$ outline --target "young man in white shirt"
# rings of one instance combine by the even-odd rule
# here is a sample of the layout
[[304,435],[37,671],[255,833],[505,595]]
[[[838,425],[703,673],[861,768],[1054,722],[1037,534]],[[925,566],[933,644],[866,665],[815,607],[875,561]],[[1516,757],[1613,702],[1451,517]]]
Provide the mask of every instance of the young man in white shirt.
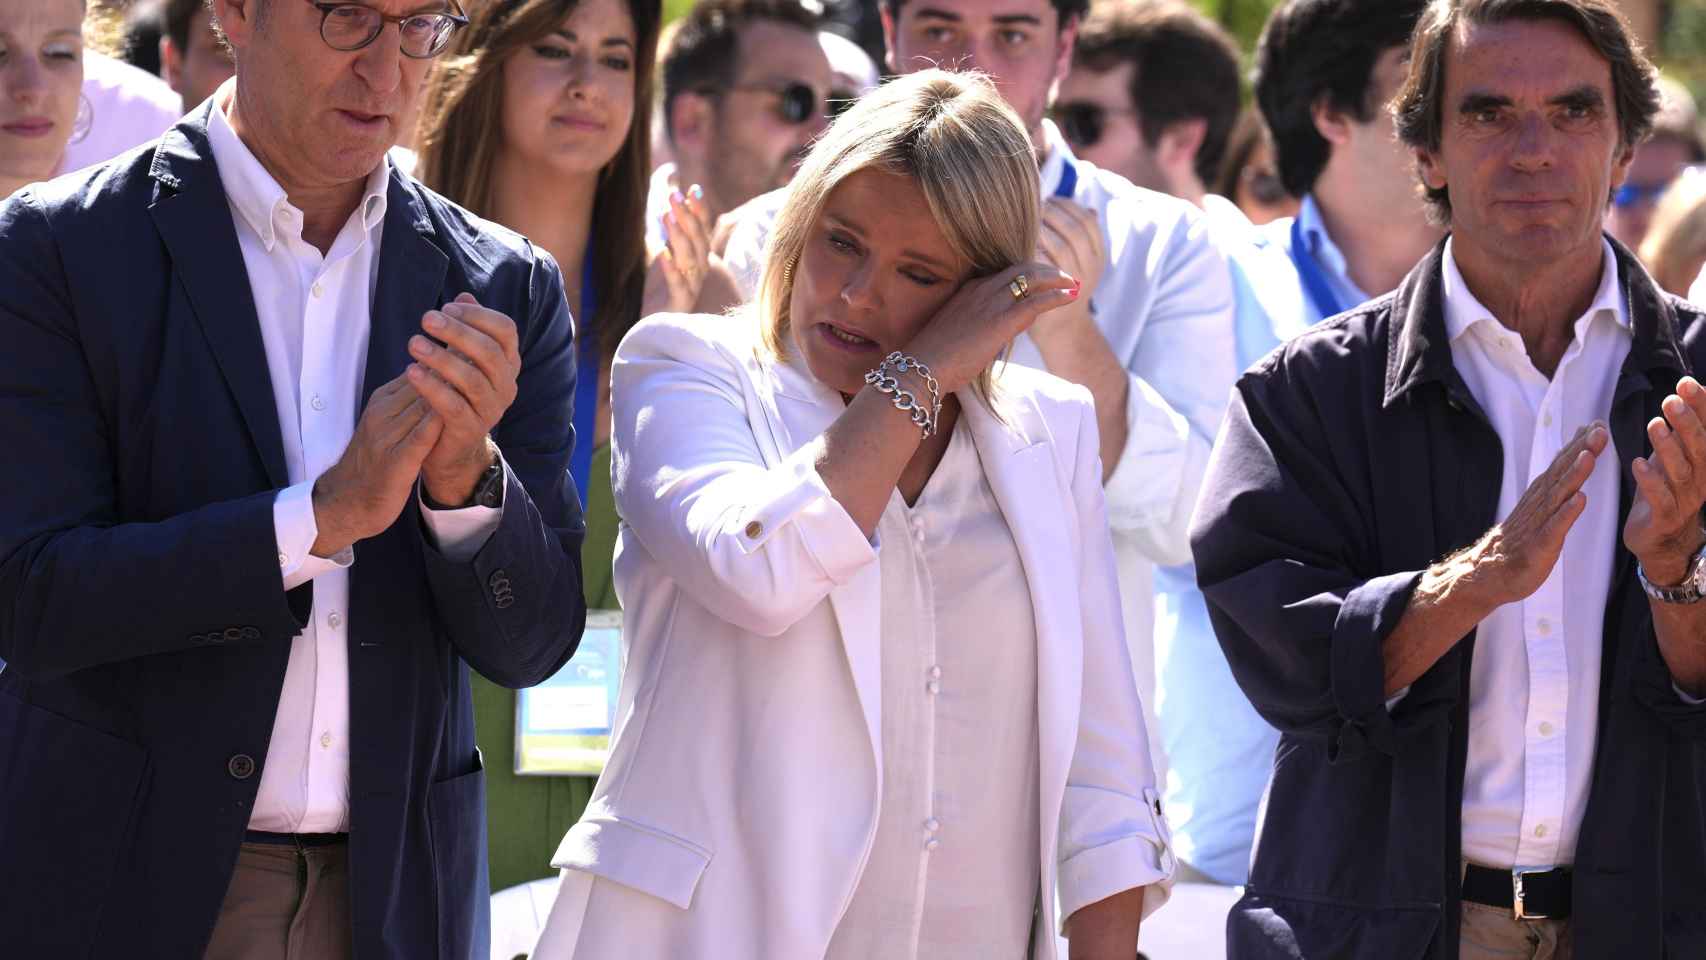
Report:
[[657,251],[664,246],[663,216],[670,211],[670,196],[698,188],[710,222],[757,196],[787,184],[804,150],[827,124],[830,90],[837,84],[819,35],[821,8],[800,0],[701,0],[673,28],[660,60],[663,130],[674,161],[660,165],[652,176],[647,205],[648,247]]
[[[1016,342],[1012,359],[1088,387],[1096,400],[1107,499],[1120,569],[1125,629],[1158,767],[1162,762],[1153,714],[1152,585],[1155,564],[1187,560],[1186,527],[1234,371],[1231,287],[1226,263],[1210,241],[1203,215],[1183,201],[1134,186],[1122,177],[1078,159],[1045,114],[1057,81],[1069,68],[1078,23],[1089,7],[1083,0],[885,0],[882,13],[890,70],[902,73],[940,64],[988,72],[1026,126],[1037,148],[1045,207],[1041,254],[1082,281],[1090,292],[1080,307],[1058,310]],[[743,283],[753,283],[781,192],[755,200],[731,234],[725,258]]]

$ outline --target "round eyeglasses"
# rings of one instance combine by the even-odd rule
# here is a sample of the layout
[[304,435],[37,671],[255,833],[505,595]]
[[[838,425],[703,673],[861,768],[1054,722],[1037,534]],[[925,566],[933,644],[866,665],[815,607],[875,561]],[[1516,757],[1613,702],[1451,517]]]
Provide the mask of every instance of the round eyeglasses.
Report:
[[380,34],[388,23],[396,23],[399,29],[400,49],[403,55],[416,59],[429,59],[441,53],[448,45],[456,30],[470,22],[457,5],[457,12],[425,13],[396,17],[386,15],[371,7],[354,3],[308,1],[322,13],[320,33],[325,43],[336,50],[348,52],[361,49],[371,44]]

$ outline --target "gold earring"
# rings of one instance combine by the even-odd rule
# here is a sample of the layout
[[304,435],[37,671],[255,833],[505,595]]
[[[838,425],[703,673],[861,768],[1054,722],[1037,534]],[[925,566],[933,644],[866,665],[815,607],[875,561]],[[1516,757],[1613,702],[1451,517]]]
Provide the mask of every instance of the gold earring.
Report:
[[798,258],[796,257],[788,262],[784,268],[784,281],[785,285],[791,285],[793,281],[793,273]]

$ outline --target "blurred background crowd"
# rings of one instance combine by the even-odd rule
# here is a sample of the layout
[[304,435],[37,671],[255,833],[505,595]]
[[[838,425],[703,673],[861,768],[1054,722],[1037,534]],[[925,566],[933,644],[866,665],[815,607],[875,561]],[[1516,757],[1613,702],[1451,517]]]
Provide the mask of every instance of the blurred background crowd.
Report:
[[[514,4],[465,0],[469,24],[439,61],[395,162],[459,204],[528,235],[560,262],[573,313],[598,336],[589,383],[604,383],[615,342],[638,316],[661,310],[717,312],[750,296],[764,237],[750,235],[752,205],[774,204],[802,154],[839,112],[892,72],[875,0],[667,0],[657,21],[637,2],[586,0],[569,17],[583,26],[572,40],[551,31],[571,4],[527,3],[533,18],[495,13]],[[1055,85],[1046,116],[1077,158],[1198,208],[1234,274],[1236,366],[1241,370],[1300,328],[1392,288],[1440,236],[1417,198],[1412,161],[1394,138],[1385,105],[1404,79],[1406,43],[1419,3],[1393,2],[1391,15],[1301,16],[1275,18],[1276,0],[1097,0],[1078,30],[1071,68]],[[100,162],[154,139],[231,77],[231,63],[202,0],[32,0],[0,7],[0,128],[0,197],[30,182]],[[1127,592],[1128,628],[1185,879],[1228,888],[1242,883],[1275,738],[1231,683],[1189,568],[1160,566],[1142,598]],[[1623,0],[1623,10],[1664,71],[1662,112],[1609,206],[1607,231],[1637,253],[1663,289],[1706,300],[1706,142],[1697,104],[1706,93],[1706,2]],[[518,778],[498,763],[489,770],[490,877],[495,892],[555,874],[544,857],[586,806],[591,778]],[[592,420],[578,475],[588,477],[587,605],[616,608],[609,561],[617,524],[609,500],[608,390],[576,403]],[[569,53],[610,35],[612,18],[630,20],[637,44],[611,44],[576,81],[597,86],[596,116],[566,118],[587,128],[582,155],[550,149],[544,129],[515,118],[546,116]],[[479,682],[474,693],[481,746],[490,758],[515,754],[515,693]],[[82,22],[82,45],[23,13],[57,5]],[[1286,283],[1267,283],[1275,270],[1298,273]]]

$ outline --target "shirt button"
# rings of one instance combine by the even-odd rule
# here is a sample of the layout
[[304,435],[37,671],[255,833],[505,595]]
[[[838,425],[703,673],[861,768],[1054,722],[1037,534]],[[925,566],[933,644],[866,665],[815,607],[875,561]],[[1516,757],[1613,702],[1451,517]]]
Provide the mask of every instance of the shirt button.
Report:
[[320,739],[320,743],[323,748],[329,748],[332,741],[332,736],[329,731],[321,733]]
[[323,286],[317,282],[311,286],[311,295],[317,299],[323,296]]
[[939,694],[941,687],[940,683],[934,680],[930,680],[926,685],[927,692],[932,695]]
[[1549,619],[1543,617],[1538,619],[1537,624],[1538,631],[1543,635],[1550,634],[1551,626]]
[[313,409],[317,411],[324,411],[326,407],[326,403],[320,395],[317,394],[312,397],[310,402]]
[[327,619],[327,623],[331,628],[336,629],[340,627],[343,621],[341,615],[336,612],[332,612]]
[[928,677],[933,680],[937,680],[941,678],[942,674],[942,669],[938,666],[932,665],[927,672]]
[[931,833],[935,833],[940,830],[941,824],[937,818],[932,817],[926,821],[924,825],[927,831]]
[[926,851],[935,851],[940,845],[940,841],[935,838],[931,838],[924,844]]
[[289,566],[289,558],[287,554],[281,551],[278,555],[278,560],[281,568]]
[[748,523],[744,529],[745,536],[750,539],[757,539],[763,534],[763,525],[758,521],[755,520]]
[[1537,826],[1534,831],[1534,835],[1539,838],[1544,838],[1548,832],[1548,828],[1546,824],[1542,823]]
[[1553,422],[1553,418],[1550,412],[1548,412],[1543,415],[1542,422],[1543,426],[1550,427]]
[[1541,722],[1538,726],[1538,732],[1545,737],[1550,737],[1554,733],[1555,727],[1549,722]]

